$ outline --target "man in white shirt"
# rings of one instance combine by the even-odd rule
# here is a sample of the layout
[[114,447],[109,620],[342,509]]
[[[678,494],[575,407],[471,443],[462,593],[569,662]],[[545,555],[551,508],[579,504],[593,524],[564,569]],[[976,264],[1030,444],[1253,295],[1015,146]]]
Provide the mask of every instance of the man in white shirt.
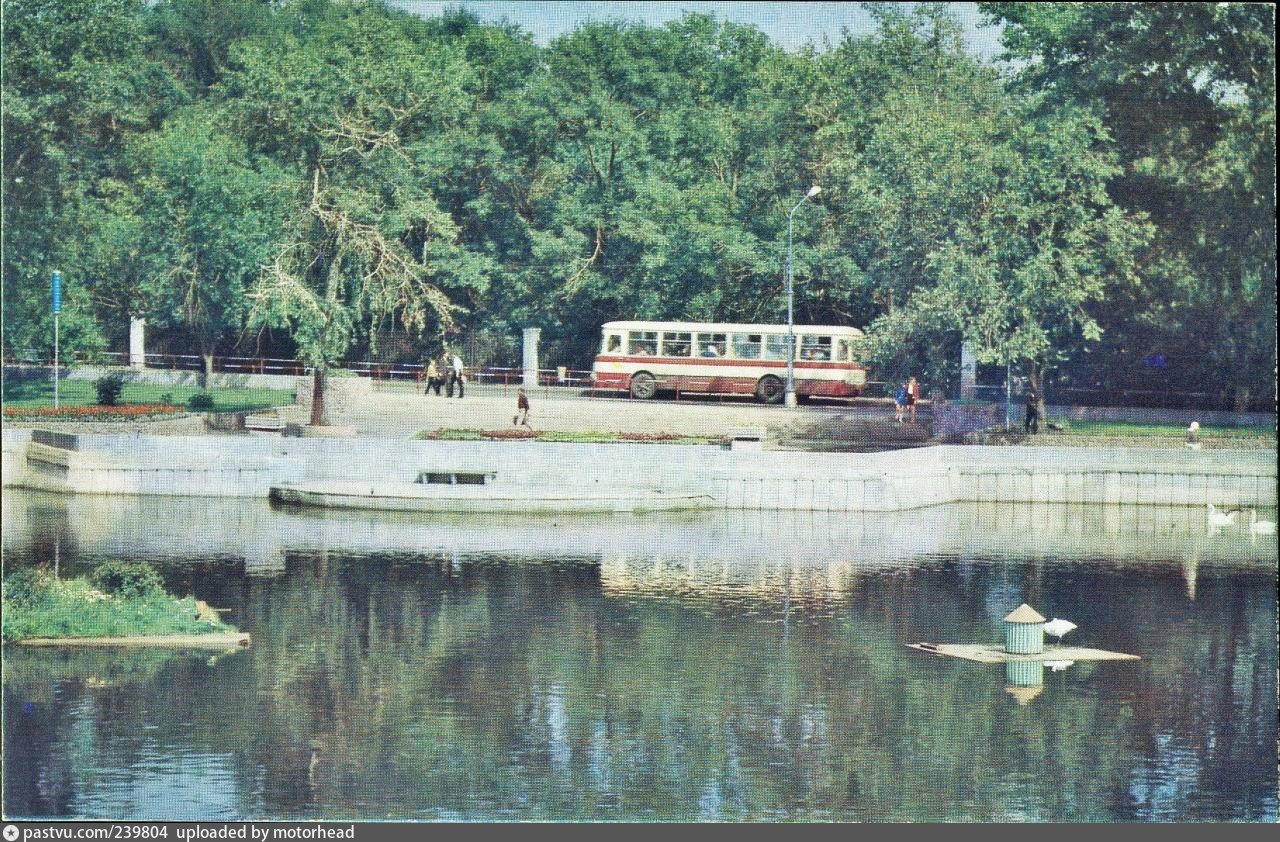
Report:
[[453,394],[454,387],[456,382],[458,390],[458,396],[460,399],[464,397],[464,386],[465,382],[463,362],[458,354],[453,352],[450,359],[449,377],[447,385],[447,396],[451,398]]

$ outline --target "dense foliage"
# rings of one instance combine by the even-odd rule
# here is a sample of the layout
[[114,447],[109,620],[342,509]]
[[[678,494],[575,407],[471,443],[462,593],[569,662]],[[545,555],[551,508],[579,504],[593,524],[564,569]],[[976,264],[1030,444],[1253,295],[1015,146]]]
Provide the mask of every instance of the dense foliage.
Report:
[[587,24],[541,48],[515,26],[482,24],[465,10],[426,19],[376,3],[316,0],[7,0],[4,19],[4,353],[50,345],[47,278],[55,266],[67,277],[61,343],[73,351],[123,346],[129,315],[144,316],[162,343],[206,356],[238,350],[296,356],[321,371],[345,356],[415,359],[468,335],[514,335],[522,326],[542,326],[548,363],[586,367],[603,321],[625,317],[782,321],[787,212],[814,182],[824,193],[795,215],[797,320],[868,327],[871,358],[883,378],[918,372],[930,383],[950,383],[966,340],[983,363],[1017,365],[1036,383],[1053,371],[1063,383],[1212,392],[1215,401],[1271,404],[1276,356],[1274,198],[1274,9],[1236,4],[982,4],[1015,61],[1006,75],[968,55],[945,4],[869,5],[879,26],[824,48],[785,52],[754,28],[692,14],[660,27],[614,22]]
[[99,566],[88,578],[60,578],[44,569],[22,568],[9,574],[3,583],[3,628],[0,636],[6,642],[36,638],[123,637],[146,635],[192,635],[232,632],[236,629],[210,617],[201,617],[194,597],[178,598],[167,593],[153,567],[135,562],[108,561]]
[[113,371],[105,374],[98,378],[94,384],[98,406],[114,407],[118,405],[126,383],[126,377],[123,372]]

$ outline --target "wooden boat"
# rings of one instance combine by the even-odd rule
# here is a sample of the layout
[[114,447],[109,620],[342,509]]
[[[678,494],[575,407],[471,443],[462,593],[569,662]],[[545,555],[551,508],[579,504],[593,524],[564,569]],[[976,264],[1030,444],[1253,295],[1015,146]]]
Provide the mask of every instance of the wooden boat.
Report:
[[376,482],[341,480],[322,480],[275,485],[270,488],[271,499],[281,503],[329,508],[432,512],[574,513],[659,511],[710,508],[714,503],[708,495],[637,488],[581,489],[565,486],[494,482],[491,473],[485,482]]

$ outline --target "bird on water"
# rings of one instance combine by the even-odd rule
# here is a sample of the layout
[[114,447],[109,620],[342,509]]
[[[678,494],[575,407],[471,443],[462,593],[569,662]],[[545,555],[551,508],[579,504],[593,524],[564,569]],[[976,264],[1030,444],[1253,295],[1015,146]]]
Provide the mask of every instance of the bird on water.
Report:
[[1215,527],[1227,526],[1233,524],[1238,513],[1238,509],[1224,512],[1221,512],[1211,503],[1207,505],[1207,519],[1210,526]]
[[1255,535],[1272,535],[1276,534],[1276,524],[1274,521],[1258,520],[1256,509],[1250,509],[1250,532]]

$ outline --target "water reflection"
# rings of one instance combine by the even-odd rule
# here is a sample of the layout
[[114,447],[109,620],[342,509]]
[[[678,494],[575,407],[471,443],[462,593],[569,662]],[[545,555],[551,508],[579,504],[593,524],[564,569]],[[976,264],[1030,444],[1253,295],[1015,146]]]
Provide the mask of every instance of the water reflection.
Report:
[[[248,503],[131,501],[6,494],[5,563],[48,563],[50,533],[62,534],[61,563],[71,570],[113,553],[155,557],[174,586],[190,587],[255,637],[251,650],[232,656],[5,651],[5,804],[14,815],[217,818],[224,817],[632,819],[1057,820],[1275,819],[1275,548],[1204,533],[1202,512],[1149,513],[979,507],[864,518],[724,514],[655,522],[641,518],[423,521],[369,516],[323,519]],[[1037,685],[1007,669],[913,653],[903,645],[916,640],[1001,640],[1000,618],[1022,600],[1080,623],[1074,643],[1143,654],[1142,662],[1041,669]],[[1196,599],[1187,599],[1183,564],[1197,556]]]

